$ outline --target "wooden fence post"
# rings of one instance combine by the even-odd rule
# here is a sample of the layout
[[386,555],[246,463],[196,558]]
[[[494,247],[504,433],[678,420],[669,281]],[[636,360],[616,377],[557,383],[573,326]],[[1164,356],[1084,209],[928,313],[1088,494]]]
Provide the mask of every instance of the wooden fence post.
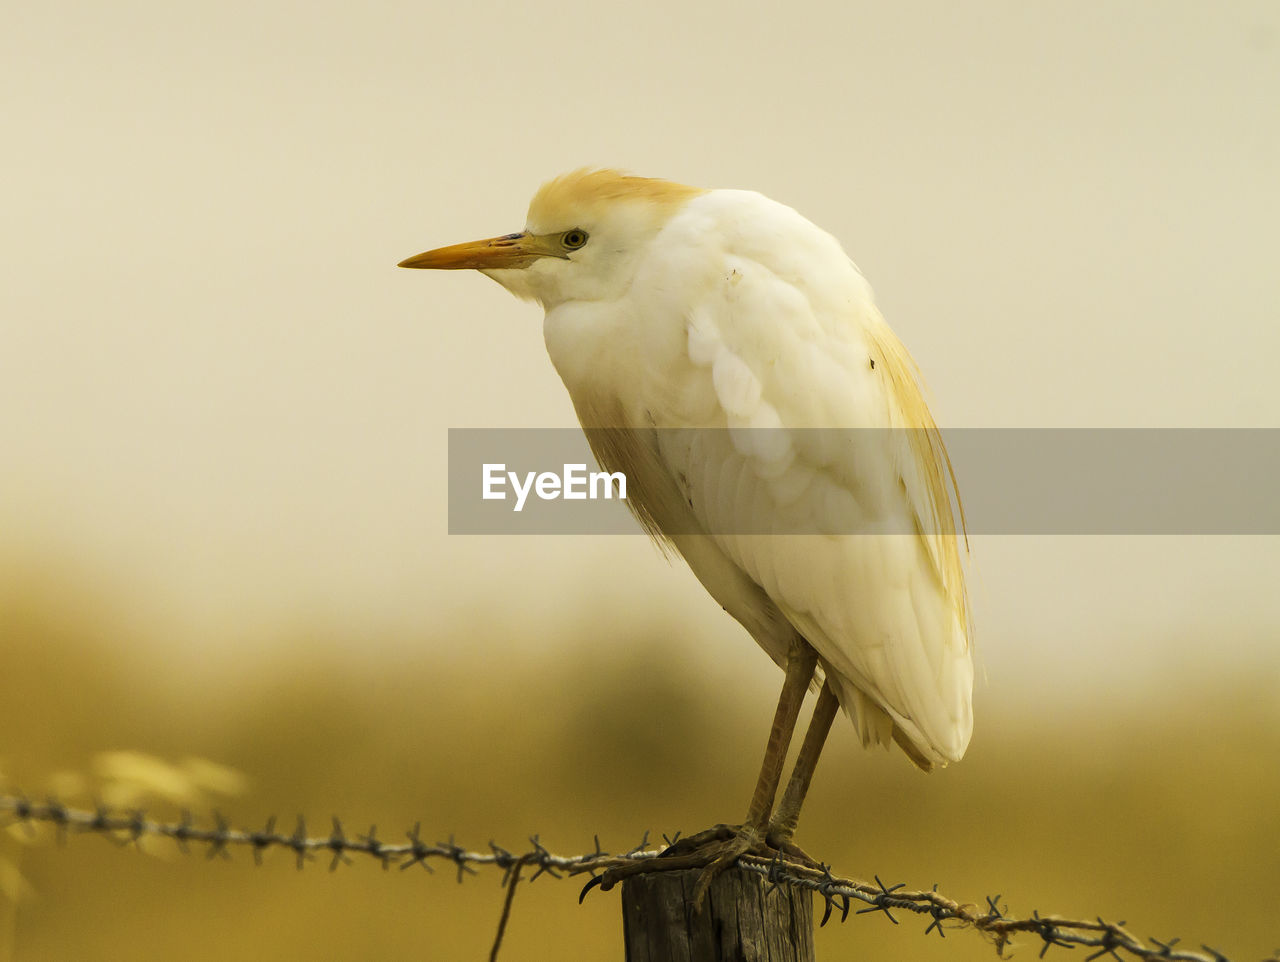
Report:
[[627,962],[814,962],[812,893],[794,886],[778,885],[770,893],[767,879],[757,873],[734,867],[720,874],[711,884],[701,913],[695,914],[690,900],[701,869],[641,874],[624,880],[621,894]]

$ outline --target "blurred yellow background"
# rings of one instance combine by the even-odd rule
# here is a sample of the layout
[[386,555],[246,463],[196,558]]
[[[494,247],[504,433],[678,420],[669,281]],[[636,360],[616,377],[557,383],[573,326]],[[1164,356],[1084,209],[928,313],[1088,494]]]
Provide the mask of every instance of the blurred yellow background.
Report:
[[[204,798],[244,826],[301,813],[321,832],[332,814],[390,840],[419,820],[425,836],[521,850],[535,831],[557,852],[630,848],[640,837],[741,817],[781,675],[680,566],[667,566],[643,538],[448,538],[444,525],[448,426],[564,426],[574,417],[542,347],[538,314],[480,277],[395,271],[396,260],[432,246],[515,230],[539,182],[580,164],[613,164],[698,185],[758,188],[837,234],[875,286],[883,310],[928,375],[940,423],[953,426],[1273,426],[1280,422],[1277,226],[1280,221],[1280,10],[1270,2],[994,3],[587,4],[122,3],[26,5],[0,31],[0,92],[6,137],[0,248],[0,776],[33,794],[62,790],[110,749],[209,759],[245,773],[245,793]],[[823,757],[799,840],[845,874],[940,887],[963,902],[1002,892],[1011,909],[1126,919],[1139,935],[1180,936],[1250,960],[1280,948],[1280,861],[1280,600],[1276,538],[973,538],[980,666],[975,740],[964,763],[925,779],[898,756],[862,752],[842,726]],[[290,859],[149,857],[80,837],[61,848],[1,838],[0,861],[19,866],[32,895],[0,914],[0,949],[14,959],[485,958],[502,902],[496,872],[455,885],[448,873],[383,873],[371,864],[295,873]],[[578,884],[541,879],[517,894],[503,959],[621,958],[620,914],[614,893],[576,903]],[[974,935],[924,939],[924,923],[864,917],[819,934],[820,958],[987,959],[992,950]]]

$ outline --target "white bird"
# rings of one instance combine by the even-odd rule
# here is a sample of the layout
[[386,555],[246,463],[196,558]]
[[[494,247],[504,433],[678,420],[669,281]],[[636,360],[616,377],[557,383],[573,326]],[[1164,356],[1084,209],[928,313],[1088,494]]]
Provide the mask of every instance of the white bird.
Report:
[[[954,477],[911,358],[875,307],[869,285],[836,239],[790,208],[751,191],[709,190],[607,170],[583,169],[547,182],[532,199],[524,231],[422,253],[400,263],[403,268],[478,269],[515,294],[545,308],[544,341],[603,469],[626,474],[629,506],[655,540],[682,555],[705,588],[787,673],[746,823],[700,833],[668,853],[683,865],[704,867],[697,900],[713,875],[745,851],[803,856],[791,843],[803,799],[838,703],[867,745],[896,743],[924,771],[962,758],[971,736],[973,674],[968,607],[953,504]],[[821,682],[821,693],[784,797],[774,811],[783,765],[806,689]],[[809,431],[872,427],[875,431]]]

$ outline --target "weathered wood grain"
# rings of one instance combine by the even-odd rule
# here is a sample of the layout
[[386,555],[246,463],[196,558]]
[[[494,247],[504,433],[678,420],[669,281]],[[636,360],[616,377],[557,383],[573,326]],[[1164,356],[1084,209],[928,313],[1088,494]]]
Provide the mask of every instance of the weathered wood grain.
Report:
[[724,872],[713,881],[701,913],[693,912],[692,895],[700,870],[643,874],[624,880],[622,887],[623,920],[627,962],[814,962],[812,894],[796,887],[781,885],[768,892],[769,884],[760,874],[736,868]]

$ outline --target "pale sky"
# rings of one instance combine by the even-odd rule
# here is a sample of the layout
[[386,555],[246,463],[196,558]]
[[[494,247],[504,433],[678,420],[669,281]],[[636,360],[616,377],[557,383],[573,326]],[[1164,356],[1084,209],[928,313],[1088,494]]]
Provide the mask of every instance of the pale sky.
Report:
[[[1280,426],[1280,295],[1275,260],[1280,248],[1280,7],[1273,2],[909,3],[559,3],[555,4],[170,2],[23,4],[0,31],[0,92],[6,141],[0,191],[0,560],[15,570],[46,564],[111,592],[140,619],[199,652],[314,620],[366,634],[390,626],[427,638],[440,624],[501,613],[512,646],[554,645],[558,630],[659,609],[684,621],[715,658],[751,644],[683,569],[667,567],[641,538],[450,538],[445,531],[445,433],[450,426],[564,426],[574,414],[542,347],[539,312],[478,275],[396,271],[397,260],[430,247],[520,229],[529,196],[542,180],[573,167],[600,163],[705,186],[750,187],[791,205],[840,238],[875,287],[882,310],[926,371],[940,423],[956,426]],[[1193,664],[1243,663],[1276,649],[1278,538],[975,538],[975,592],[983,657],[992,680],[1047,668],[1078,678],[1126,652],[1142,673],[1174,651]]]

